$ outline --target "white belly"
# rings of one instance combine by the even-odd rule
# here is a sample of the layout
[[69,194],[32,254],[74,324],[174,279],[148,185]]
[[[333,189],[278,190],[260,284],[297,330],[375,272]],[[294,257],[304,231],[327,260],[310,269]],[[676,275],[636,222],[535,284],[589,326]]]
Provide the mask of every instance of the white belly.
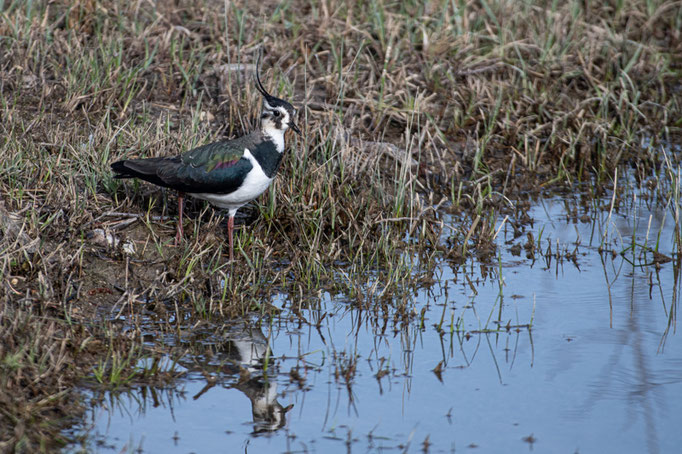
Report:
[[206,200],[219,207],[234,211],[262,194],[269,186],[274,179],[266,176],[260,166],[248,149],[245,149],[244,156],[252,163],[253,167],[244,180],[240,188],[233,192],[228,194],[190,193],[194,197]]

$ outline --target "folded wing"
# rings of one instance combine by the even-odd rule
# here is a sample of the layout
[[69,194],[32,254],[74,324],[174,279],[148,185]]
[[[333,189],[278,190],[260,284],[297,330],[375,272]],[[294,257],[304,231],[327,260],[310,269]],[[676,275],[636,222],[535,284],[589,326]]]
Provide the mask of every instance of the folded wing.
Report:
[[192,150],[182,155],[173,157],[125,160],[116,162],[111,166],[116,178],[131,178],[136,177],[157,185],[189,193],[199,193],[206,192],[220,194],[226,194],[234,191],[239,187],[253,166],[249,160],[244,157],[244,150],[231,145],[227,142],[216,142]]

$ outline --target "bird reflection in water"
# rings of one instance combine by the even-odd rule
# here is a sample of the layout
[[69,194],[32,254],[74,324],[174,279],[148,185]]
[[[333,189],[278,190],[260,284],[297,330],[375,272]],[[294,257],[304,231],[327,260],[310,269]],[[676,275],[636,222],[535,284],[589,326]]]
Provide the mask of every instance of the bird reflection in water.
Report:
[[225,336],[225,341],[220,344],[203,344],[207,351],[193,357],[193,369],[200,367],[207,380],[207,385],[192,398],[196,400],[221,381],[219,377],[227,374],[234,375],[238,374],[239,378],[236,383],[222,385],[228,388],[234,388],[245,394],[251,402],[254,427],[253,433],[257,434],[275,431],[286,425],[286,413],[293,408],[293,404],[284,406],[278,402],[277,384],[274,379],[276,368],[268,340],[259,328],[252,326],[245,321],[238,325],[232,326]]

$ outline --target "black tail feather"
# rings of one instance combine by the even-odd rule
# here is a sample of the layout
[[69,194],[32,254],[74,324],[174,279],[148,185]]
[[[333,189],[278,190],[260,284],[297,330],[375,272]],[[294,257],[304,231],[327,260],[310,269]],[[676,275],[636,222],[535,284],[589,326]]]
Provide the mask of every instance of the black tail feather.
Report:
[[159,157],[141,159],[123,160],[115,162],[111,164],[111,169],[115,173],[114,178],[118,179],[135,178],[139,178],[148,182],[161,186],[180,190],[184,190],[184,186],[182,181],[177,181],[177,177],[178,170],[181,165],[181,158],[177,156],[169,158]]
[[119,179],[129,178],[133,178],[137,176],[137,175],[129,170],[126,166],[126,160],[121,160],[111,164],[111,168],[114,173],[114,178]]

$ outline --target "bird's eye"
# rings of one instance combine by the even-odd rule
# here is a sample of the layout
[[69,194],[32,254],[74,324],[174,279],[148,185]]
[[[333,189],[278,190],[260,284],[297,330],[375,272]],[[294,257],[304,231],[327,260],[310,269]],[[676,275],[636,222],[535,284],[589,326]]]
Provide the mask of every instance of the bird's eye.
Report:
[[280,116],[280,112],[278,110],[274,110],[273,113],[273,117],[277,118],[278,117]]

